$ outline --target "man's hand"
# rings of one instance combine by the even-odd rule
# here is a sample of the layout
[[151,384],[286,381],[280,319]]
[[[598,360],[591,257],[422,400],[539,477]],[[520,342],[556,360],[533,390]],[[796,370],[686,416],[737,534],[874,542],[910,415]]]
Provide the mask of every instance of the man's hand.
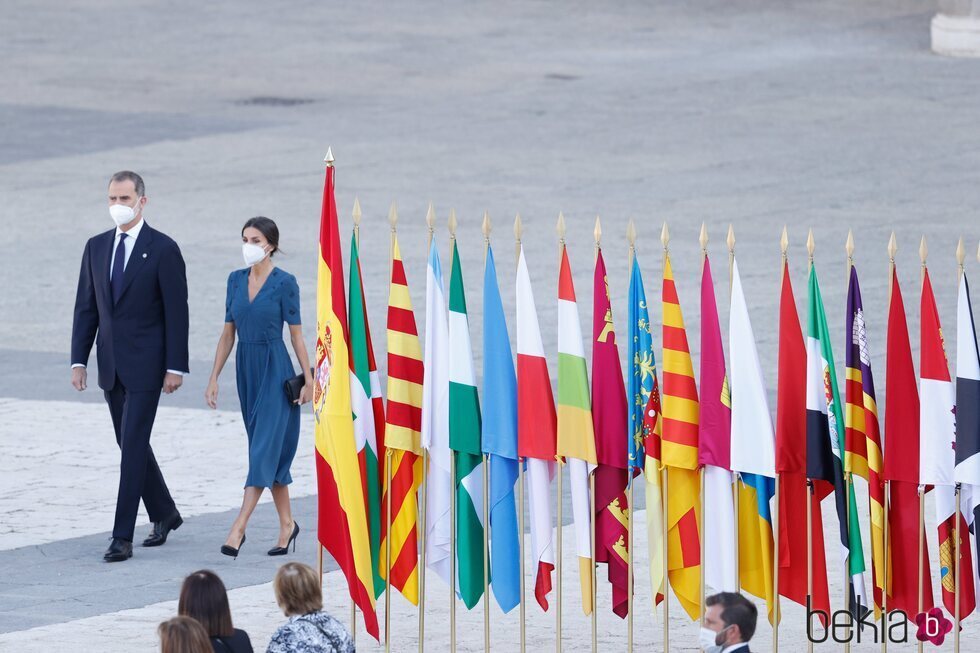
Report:
[[71,371],[71,381],[72,385],[76,390],[81,391],[85,390],[87,386],[87,369],[84,367],[74,367]]
[[169,372],[165,375],[163,387],[163,393],[170,394],[176,391],[182,385],[183,377],[178,374]]

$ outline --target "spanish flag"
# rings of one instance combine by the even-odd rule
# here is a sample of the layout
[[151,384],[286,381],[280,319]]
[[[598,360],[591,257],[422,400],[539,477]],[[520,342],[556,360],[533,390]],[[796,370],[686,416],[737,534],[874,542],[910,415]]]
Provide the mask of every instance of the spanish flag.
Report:
[[698,472],[698,433],[699,411],[698,396],[683,318],[673,277],[669,255],[665,255],[662,298],[663,308],[663,377],[661,459],[667,470],[668,580],[678,599],[692,620],[699,619],[701,614],[700,593],[701,561],[700,556],[700,486]]
[[373,574],[363,478],[354,435],[350,382],[351,364],[342,257],[334,192],[334,171],[329,153],[322,204],[318,268],[316,366],[314,383],[315,451],[318,487],[318,540],[335,559],[346,577],[351,598],[364,615],[365,627],[369,634],[378,639],[379,633],[373,590]]

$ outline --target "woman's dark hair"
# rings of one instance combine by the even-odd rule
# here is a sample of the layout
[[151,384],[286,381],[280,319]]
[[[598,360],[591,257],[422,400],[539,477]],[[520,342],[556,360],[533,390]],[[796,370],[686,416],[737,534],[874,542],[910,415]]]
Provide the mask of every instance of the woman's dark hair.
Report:
[[220,578],[211,570],[200,570],[189,575],[184,579],[179,598],[178,615],[191,617],[202,624],[210,637],[231,637],[234,631],[226,589]]
[[279,246],[279,231],[277,225],[272,219],[262,216],[257,216],[247,220],[242,229],[242,235],[245,229],[250,228],[255,228],[260,232],[274,249],[269,255],[270,257],[275,253],[280,251]]

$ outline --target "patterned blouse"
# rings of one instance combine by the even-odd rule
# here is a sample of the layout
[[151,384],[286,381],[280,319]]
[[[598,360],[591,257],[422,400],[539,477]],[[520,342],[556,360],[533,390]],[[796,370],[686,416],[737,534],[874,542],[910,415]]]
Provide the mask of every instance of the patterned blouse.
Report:
[[355,646],[344,626],[336,619],[324,612],[317,612],[299,616],[293,616],[274,633],[267,649],[267,653],[355,653]]

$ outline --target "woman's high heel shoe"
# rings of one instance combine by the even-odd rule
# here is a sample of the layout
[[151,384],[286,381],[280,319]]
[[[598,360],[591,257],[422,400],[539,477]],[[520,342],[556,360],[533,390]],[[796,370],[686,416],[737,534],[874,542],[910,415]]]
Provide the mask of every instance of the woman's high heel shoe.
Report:
[[271,549],[266,553],[270,556],[279,556],[286,555],[288,552],[291,544],[293,548],[293,552],[295,552],[296,543],[296,539],[300,531],[298,525],[294,520],[293,525],[293,529],[285,547],[280,547],[278,546]]
[[236,559],[240,551],[246,540],[246,536],[243,532],[243,535],[238,547],[237,548],[226,545],[221,545],[220,552],[225,555]]

